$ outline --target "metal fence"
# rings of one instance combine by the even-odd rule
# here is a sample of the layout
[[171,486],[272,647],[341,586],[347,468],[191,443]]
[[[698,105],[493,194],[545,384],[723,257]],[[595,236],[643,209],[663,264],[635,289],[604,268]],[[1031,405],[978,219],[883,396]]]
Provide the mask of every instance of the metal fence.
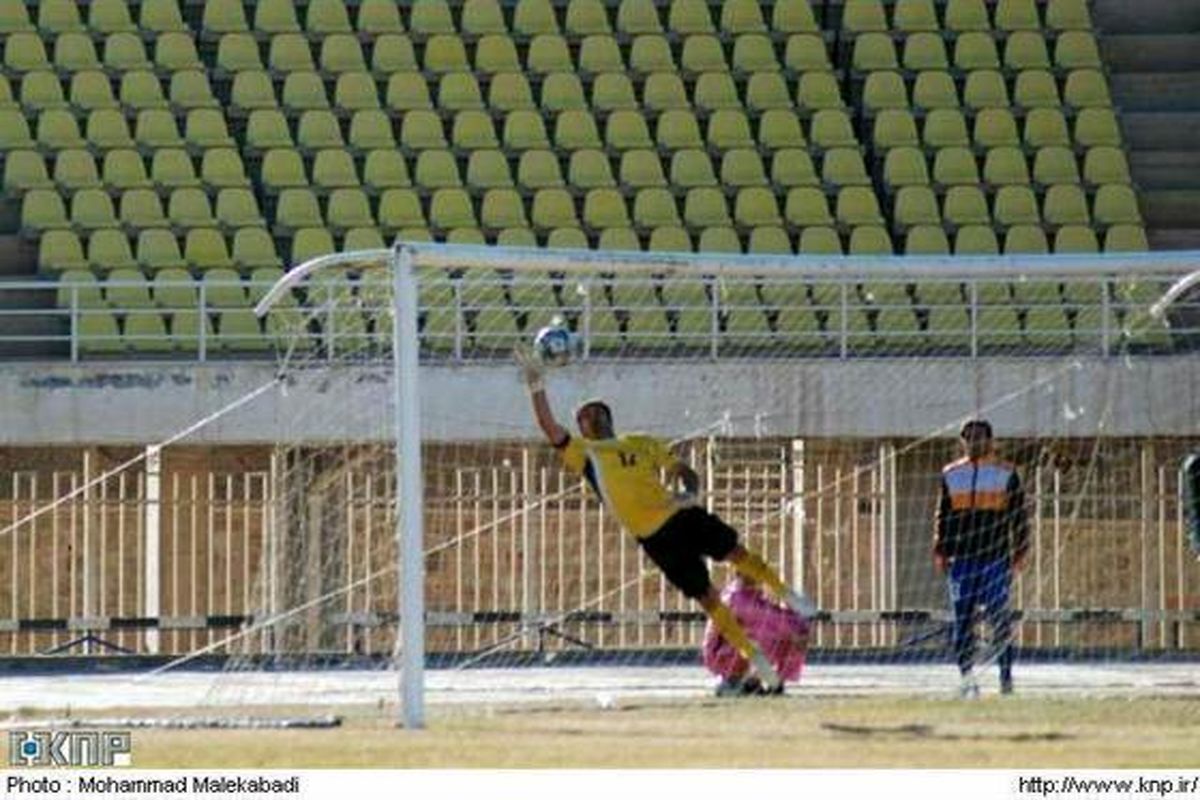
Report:
[[[10,472],[7,497],[0,507],[8,541],[0,542],[0,652],[12,655],[57,652],[187,653],[203,647],[236,654],[390,653],[394,639],[395,557],[389,475],[347,472],[330,481],[324,507],[300,539],[290,539],[279,522],[280,467],[262,453],[263,470],[163,470],[158,461],[113,476],[35,518],[31,515],[100,475],[95,456],[85,452],[74,469]],[[430,650],[463,655],[494,650],[693,647],[699,642],[704,617],[670,588],[577,481],[553,466],[543,448],[510,447],[502,461],[442,461],[438,474],[428,474],[426,510],[428,641]],[[821,608],[814,632],[816,646],[839,650],[901,647],[945,620],[944,585],[931,566],[928,534],[939,465],[953,453],[949,445],[766,439],[747,441],[713,439],[694,443],[691,456],[704,475],[710,506],[741,531],[745,541],[813,595]],[[1023,467],[1032,511],[1032,552],[1014,585],[1014,605],[1022,614],[1018,641],[1027,648],[1185,650],[1200,647],[1200,563],[1187,548],[1177,464],[1185,443],[1159,439],[1069,443],[1005,443]]]
[[[423,270],[419,302],[422,354],[429,361],[471,361],[506,356],[515,343],[556,318],[579,333],[585,358],[648,357],[743,358],[949,355],[1166,353],[1193,349],[1200,326],[1190,315],[1176,315],[1170,332],[1146,313],[1179,272],[1145,273],[1132,277],[1101,270],[1063,275],[1047,270],[972,278],[970,268],[953,275],[908,277],[902,273],[798,270],[796,276],[726,277],[565,276],[557,273],[511,275],[492,270]],[[387,356],[390,350],[391,312],[388,291],[361,272],[346,272],[330,280],[302,284],[262,321],[246,306],[271,287],[254,281],[136,281],[8,283],[0,291],[45,298],[24,309],[0,299],[0,347],[31,344],[73,360],[139,357],[195,360],[269,358],[282,347],[330,358]],[[37,333],[10,333],[31,318],[43,322]]]

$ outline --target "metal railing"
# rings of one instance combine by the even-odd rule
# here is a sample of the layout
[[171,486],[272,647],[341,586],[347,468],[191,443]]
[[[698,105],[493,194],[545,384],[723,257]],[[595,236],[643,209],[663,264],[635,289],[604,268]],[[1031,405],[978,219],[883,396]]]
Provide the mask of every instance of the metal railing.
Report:
[[[973,277],[965,270],[957,275],[906,276],[844,270],[763,277],[698,275],[686,277],[546,274],[540,283],[490,270],[440,270],[422,273],[420,313],[422,357],[430,361],[475,361],[507,356],[513,345],[557,318],[580,335],[584,358],[712,358],[953,356],[1166,353],[1193,349],[1200,333],[1200,321],[1166,327],[1149,316],[1148,308],[1181,273],[1174,271],[1125,277],[1115,273]],[[248,306],[272,287],[251,281],[5,283],[0,288],[0,349],[32,344],[34,354],[78,361],[116,356],[197,360],[272,358],[279,347],[309,353],[316,358],[389,356],[391,341],[390,295],[351,271],[332,281],[302,283],[261,321]],[[10,292],[48,296],[34,307],[14,308],[2,298]],[[159,303],[158,297],[193,293],[194,303]],[[30,319],[41,320],[40,331],[15,333]],[[536,300],[527,299],[531,284],[539,287]]]

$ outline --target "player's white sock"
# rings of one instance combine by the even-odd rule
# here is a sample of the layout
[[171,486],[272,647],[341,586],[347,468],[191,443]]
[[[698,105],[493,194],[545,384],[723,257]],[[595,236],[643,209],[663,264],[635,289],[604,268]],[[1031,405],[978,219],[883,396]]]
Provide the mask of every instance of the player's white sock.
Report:
[[805,617],[811,618],[817,613],[817,606],[813,600],[803,593],[795,589],[789,589],[785,598],[786,604],[795,612]]
[[980,687],[972,671],[962,674],[959,690],[959,698],[973,700],[980,698]]
[[751,658],[751,663],[764,688],[769,690],[777,688],[781,685],[781,680],[777,672],[773,666],[762,653],[756,651]]

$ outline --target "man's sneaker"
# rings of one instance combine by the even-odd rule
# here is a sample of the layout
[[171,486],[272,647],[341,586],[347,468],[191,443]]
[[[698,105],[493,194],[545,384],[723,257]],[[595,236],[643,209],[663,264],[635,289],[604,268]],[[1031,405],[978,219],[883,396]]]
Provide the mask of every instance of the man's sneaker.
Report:
[[1003,695],[1011,695],[1013,692],[1013,681],[1011,675],[1002,675],[1000,681],[1000,693]]
[[773,666],[761,652],[755,652],[750,660],[754,670],[763,687],[767,691],[773,691],[782,686],[782,682],[777,672]]
[[973,674],[968,673],[963,675],[959,686],[958,695],[960,699],[971,700],[979,699],[980,695],[980,687]]
[[720,681],[715,690],[715,697],[731,697],[746,696],[761,693],[763,689],[762,685],[757,676],[746,676],[725,678]]
[[794,611],[802,616],[809,618],[813,617],[817,611],[817,607],[814,601],[806,595],[794,589],[789,589],[784,599],[787,605]]

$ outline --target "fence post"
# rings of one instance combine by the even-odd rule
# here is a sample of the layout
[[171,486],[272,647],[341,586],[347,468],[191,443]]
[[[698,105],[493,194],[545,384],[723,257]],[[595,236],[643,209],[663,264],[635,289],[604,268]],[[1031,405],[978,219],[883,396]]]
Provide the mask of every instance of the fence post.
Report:
[[[158,446],[150,445],[145,450],[146,478],[146,493],[144,507],[144,549],[145,557],[144,578],[145,590],[143,614],[147,617],[159,617],[161,608],[160,568],[161,564],[161,451]],[[145,646],[147,654],[158,654],[160,650],[160,633],[157,626],[145,630]]]

